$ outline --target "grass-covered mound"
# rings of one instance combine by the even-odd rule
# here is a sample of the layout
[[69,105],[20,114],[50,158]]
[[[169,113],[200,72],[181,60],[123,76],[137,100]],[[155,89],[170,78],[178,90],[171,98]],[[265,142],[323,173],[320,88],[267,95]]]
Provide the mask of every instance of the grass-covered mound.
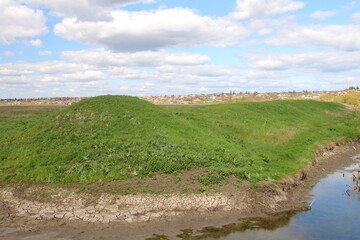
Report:
[[270,179],[277,179],[293,174],[305,165],[319,145],[330,141],[353,138],[359,136],[360,119],[340,104],[309,101],[280,101],[256,103],[242,103],[171,109],[164,109],[137,98],[125,96],[102,96],[84,100],[64,110],[31,121],[27,124],[19,124],[0,136],[0,180],[27,180],[54,183],[79,182],[92,182],[100,179],[117,180],[148,176],[158,172],[163,173],[170,173],[203,167],[209,170],[210,174],[204,174],[199,178],[204,184],[216,182],[227,176],[234,175],[240,178],[255,181]]

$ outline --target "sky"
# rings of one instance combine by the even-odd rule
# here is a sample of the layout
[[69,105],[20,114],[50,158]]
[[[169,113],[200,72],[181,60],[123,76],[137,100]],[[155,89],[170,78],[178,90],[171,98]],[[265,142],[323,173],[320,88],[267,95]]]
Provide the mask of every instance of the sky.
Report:
[[332,0],[300,1],[288,0],[107,0],[0,0],[0,98],[10,98],[96,96],[109,94],[147,96],[234,92],[270,92],[314,90],[340,90],[353,86],[360,86],[360,1]]

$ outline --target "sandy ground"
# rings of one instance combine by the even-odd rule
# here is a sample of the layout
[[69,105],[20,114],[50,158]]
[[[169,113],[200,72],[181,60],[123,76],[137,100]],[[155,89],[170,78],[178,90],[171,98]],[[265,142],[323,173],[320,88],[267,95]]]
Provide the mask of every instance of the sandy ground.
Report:
[[261,216],[265,213],[306,208],[308,199],[308,193],[316,182],[330,173],[351,163],[351,157],[360,154],[360,144],[358,141],[344,144],[340,146],[335,144],[327,146],[323,151],[317,154],[317,159],[303,171],[292,178],[284,179],[280,188],[274,188],[267,186],[255,188],[245,184],[235,191],[230,191],[219,193],[157,195],[120,195],[104,194],[94,202],[89,200],[91,196],[83,193],[79,194],[69,190],[34,186],[23,188],[6,187],[0,188],[0,239],[145,239],[157,234],[167,235],[171,239],[176,239],[181,229],[200,229],[207,226],[219,226],[238,221],[239,217]]

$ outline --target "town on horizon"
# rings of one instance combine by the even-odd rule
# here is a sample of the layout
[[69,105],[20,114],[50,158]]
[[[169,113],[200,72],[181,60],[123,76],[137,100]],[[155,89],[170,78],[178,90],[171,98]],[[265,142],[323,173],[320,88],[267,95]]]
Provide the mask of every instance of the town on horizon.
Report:
[[[359,86],[351,86],[348,88],[343,90],[325,91],[309,91],[305,90],[299,92],[295,91],[281,92],[241,92],[231,91],[227,93],[198,94],[176,95],[145,96],[136,96],[139,98],[155,104],[180,104],[178,105],[187,104],[208,104],[232,102],[253,101],[285,100],[288,99],[317,99],[326,94],[334,97],[349,94],[355,91],[359,91]],[[55,104],[70,105],[81,100],[90,97],[39,97],[37,98],[14,98],[0,99],[0,105],[37,104]]]

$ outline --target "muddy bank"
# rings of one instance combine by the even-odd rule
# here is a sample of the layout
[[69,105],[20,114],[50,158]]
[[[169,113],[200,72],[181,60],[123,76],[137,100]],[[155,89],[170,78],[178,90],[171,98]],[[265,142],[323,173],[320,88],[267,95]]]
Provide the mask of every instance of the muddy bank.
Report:
[[85,194],[76,194],[68,190],[52,189],[41,189],[29,187],[25,194],[29,196],[33,194],[43,194],[45,190],[49,197],[48,202],[41,202],[33,201],[17,197],[11,188],[3,189],[0,192],[1,199],[19,216],[26,216],[38,220],[44,219],[49,220],[55,219],[76,220],[81,220],[87,222],[107,223],[114,222],[126,223],[141,222],[148,222],[155,219],[168,218],[174,216],[180,216],[192,212],[200,215],[217,211],[228,211],[232,210],[247,211],[250,207],[249,199],[245,195],[213,194],[208,195],[204,194],[178,195],[166,196],[138,195],[120,196],[108,194],[104,194],[97,200],[95,204],[87,204],[87,199],[91,197]]
[[333,144],[325,147],[323,151],[317,153],[317,159],[303,171],[293,178],[284,179],[280,187],[276,188],[265,185],[255,187],[245,184],[235,190],[218,193],[155,195],[125,195],[103,194],[94,202],[90,194],[78,193],[68,190],[34,186],[24,189],[19,189],[7,187],[0,190],[0,237],[7,239],[18,239],[28,237],[36,239],[91,239],[145,239],[155,233],[165,234],[174,238],[180,229],[193,228],[201,228],[205,226],[219,226],[246,216],[260,216],[264,213],[282,211],[292,209],[306,209],[306,195],[314,184],[328,173],[352,163],[351,157],[360,153],[360,145],[358,141],[344,144]]

